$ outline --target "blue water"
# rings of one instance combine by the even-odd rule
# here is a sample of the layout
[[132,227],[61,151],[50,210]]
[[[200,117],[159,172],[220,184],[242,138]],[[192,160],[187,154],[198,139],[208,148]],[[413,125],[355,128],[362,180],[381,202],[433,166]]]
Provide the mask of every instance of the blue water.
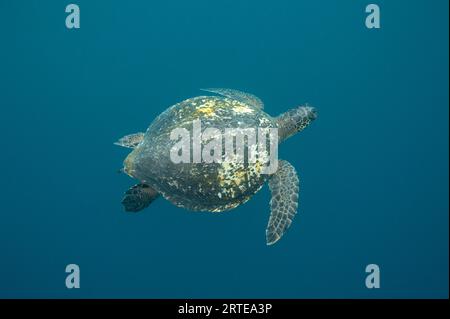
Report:
[[[449,168],[448,130],[449,100],[448,1],[375,1],[381,6],[381,30],[369,30],[364,26],[366,1],[315,0],[305,1],[101,1],[76,0],[81,10],[81,29],[69,31],[65,26],[65,1],[17,1],[0,1],[0,132],[2,149],[0,159],[0,297],[111,297],[134,298],[194,297],[355,298],[448,297],[449,273]],[[290,231],[274,247],[265,246],[265,228],[268,220],[270,195],[267,186],[243,206],[224,214],[189,213],[160,198],[142,213],[131,215],[123,212],[120,202],[123,192],[136,181],[118,172],[128,151],[112,144],[121,136],[144,130],[157,115],[175,102],[201,94],[202,87],[227,87],[252,92],[264,100],[268,114],[275,115],[306,102],[318,108],[319,117],[310,127],[280,146],[280,157],[294,164],[301,176],[301,205]],[[81,268],[81,289],[65,288],[65,267],[72,262]],[[372,262],[381,268],[381,289],[365,288],[365,267]]]

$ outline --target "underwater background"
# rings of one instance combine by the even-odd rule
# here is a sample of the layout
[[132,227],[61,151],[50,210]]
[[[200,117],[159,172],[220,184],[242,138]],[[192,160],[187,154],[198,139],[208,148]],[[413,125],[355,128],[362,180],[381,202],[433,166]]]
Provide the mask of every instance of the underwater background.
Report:
[[[81,9],[81,29],[65,28],[65,8],[70,2],[52,0],[0,1],[0,132],[1,136],[0,223],[0,298],[249,298],[448,298],[449,182],[449,100],[448,1],[375,1],[381,7],[381,30],[365,28],[365,6],[372,2],[356,0],[262,1],[74,1]],[[226,87],[254,93],[264,101],[266,111],[273,116],[306,102],[318,109],[319,118],[305,130],[280,146],[280,157],[294,164],[301,178],[300,210],[287,234],[274,246],[265,246],[265,230],[269,215],[270,194],[267,186],[238,209],[219,214],[187,212],[160,198],[140,214],[125,214],[120,203],[124,191],[137,182],[118,172],[128,151],[112,144],[123,135],[145,130],[154,118],[172,104],[200,94],[203,87]],[[65,266],[74,263],[81,267],[81,289],[66,289]],[[381,289],[367,289],[365,267],[374,262],[381,270]]]

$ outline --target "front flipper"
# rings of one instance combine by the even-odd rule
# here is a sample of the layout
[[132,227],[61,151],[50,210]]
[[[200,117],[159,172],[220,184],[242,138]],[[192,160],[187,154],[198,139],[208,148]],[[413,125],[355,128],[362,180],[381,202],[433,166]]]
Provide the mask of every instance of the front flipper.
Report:
[[214,93],[236,100],[257,108],[262,109],[264,108],[264,105],[261,99],[252,94],[232,89],[218,88],[208,88],[206,89],[200,89],[203,91]]
[[131,134],[123,137],[113,144],[120,146],[133,149],[135,148],[143,141],[144,137],[144,133],[134,133],[136,134]]
[[278,171],[269,179],[269,187],[272,195],[270,203],[271,213],[266,231],[266,239],[267,245],[271,245],[277,242],[283,235],[292,222],[292,220],[297,212],[298,205],[299,183],[299,179],[295,169],[289,162],[280,160],[279,162]]
[[149,186],[145,184],[138,184],[135,185],[125,192],[124,198],[122,199],[122,203],[124,207],[126,212],[137,212],[149,206],[152,201],[156,199],[160,194],[155,190]]

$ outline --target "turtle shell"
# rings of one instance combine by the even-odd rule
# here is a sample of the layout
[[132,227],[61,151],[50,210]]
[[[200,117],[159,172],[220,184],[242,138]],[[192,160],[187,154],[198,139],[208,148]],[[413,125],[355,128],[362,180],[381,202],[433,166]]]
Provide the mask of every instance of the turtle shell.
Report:
[[[190,132],[192,139],[193,125],[194,120],[200,120],[202,131],[207,128],[215,128],[223,132],[229,128],[272,128],[277,126],[275,120],[259,108],[233,99],[216,96],[200,96],[183,101],[169,108],[155,119],[146,132],[144,139],[129,155],[125,160],[124,164],[125,170],[129,175],[146,183],[157,190],[168,200],[180,207],[196,211],[222,211],[231,209],[245,202],[262,187],[268,176],[261,173],[262,164],[258,159],[255,163],[222,161],[224,163],[192,163],[192,153],[190,163],[173,163],[170,154],[171,150],[177,141],[170,138],[172,131],[177,128],[183,128]],[[202,148],[210,142],[205,139],[202,143]]]

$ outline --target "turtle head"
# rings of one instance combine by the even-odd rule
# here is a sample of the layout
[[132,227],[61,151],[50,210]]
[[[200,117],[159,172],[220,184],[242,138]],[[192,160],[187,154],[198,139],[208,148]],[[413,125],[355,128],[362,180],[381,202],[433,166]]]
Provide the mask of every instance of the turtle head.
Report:
[[280,141],[284,140],[307,127],[311,122],[317,118],[317,112],[315,108],[307,105],[294,108],[282,114],[276,118],[277,123],[279,131],[279,135]]

